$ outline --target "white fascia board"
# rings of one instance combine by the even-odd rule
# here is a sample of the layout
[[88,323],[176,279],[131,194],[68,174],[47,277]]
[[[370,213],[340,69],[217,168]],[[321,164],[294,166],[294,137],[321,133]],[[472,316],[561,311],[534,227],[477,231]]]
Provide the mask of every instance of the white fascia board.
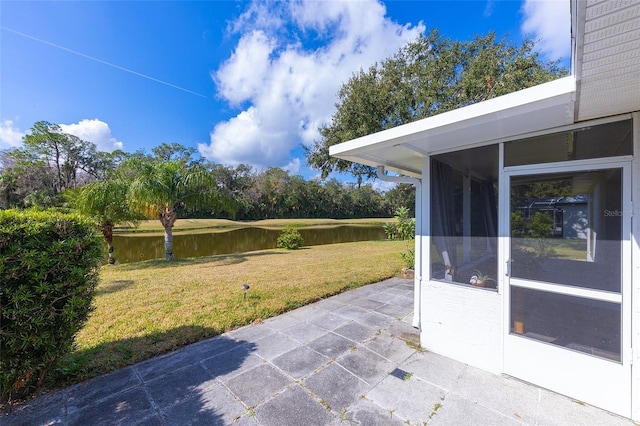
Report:
[[[567,76],[553,81],[447,112],[349,141],[330,147],[330,155],[340,158],[352,157],[365,152],[394,146],[409,141],[423,140],[421,148],[426,152],[430,152],[429,137],[433,134],[455,134],[455,138],[448,147],[454,150],[466,145],[468,140],[474,138],[474,127],[491,125],[496,131],[484,137],[486,142],[503,138],[573,123],[573,106],[575,99],[576,82],[574,76]],[[499,120],[514,120],[521,119],[524,127],[522,132],[505,134]],[[559,116],[551,123],[543,111],[552,106],[566,107],[568,114]],[[540,128],[532,129],[530,123],[535,121],[536,112],[544,116]],[[509,128],[513,128],[514,123],[510,123]]]

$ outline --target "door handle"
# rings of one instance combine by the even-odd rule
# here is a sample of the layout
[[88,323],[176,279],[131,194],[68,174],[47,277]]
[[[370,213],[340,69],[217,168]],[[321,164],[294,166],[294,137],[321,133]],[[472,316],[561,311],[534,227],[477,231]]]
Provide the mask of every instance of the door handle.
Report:
[[511,259],[510,259],[506,261],[506,275],[507,277],[511,277],[511,267],[512,263]]

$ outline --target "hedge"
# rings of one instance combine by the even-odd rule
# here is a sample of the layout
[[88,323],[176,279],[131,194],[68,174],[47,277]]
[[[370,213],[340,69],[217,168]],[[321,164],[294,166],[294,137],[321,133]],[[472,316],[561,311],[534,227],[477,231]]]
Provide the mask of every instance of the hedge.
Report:
[[25,211],[7,210],[0,213],[0,402],[25,397],[43,384],[47,374],[63,356],[72,350],[75,336],[86,322],[91,311],[95,288],[98,282],[99,262],[102,256],[102,242],[92,223],[82,217],[50,211]]

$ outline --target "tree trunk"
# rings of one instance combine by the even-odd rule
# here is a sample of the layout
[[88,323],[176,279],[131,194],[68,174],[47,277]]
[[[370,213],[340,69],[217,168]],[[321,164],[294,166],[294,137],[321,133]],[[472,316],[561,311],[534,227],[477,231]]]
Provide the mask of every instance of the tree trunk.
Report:
[[173,258],[172,246],[173,244],[172,227],[165,227],[164,239],[165,251],[165,259],[168,260],[172,260]]
[[113,253],[114,249],[112,244],[113,240],[113,224],[109,223],[101,223],[101,230],[108,247],[108,264],[115,264],[116,262],[115,257],[114,259]]
[[160,212],[160,220],[163,226],[165,231],[164,235],[165,253],[165,260],[173,260],[173,254],[172,250],[173,246],[173,240],[172,229],[175,223],[177,216],[174,209],[167,206]]
[[62,191],[63,187],[63,183],[61,166],[60,161],[60,152],[58,147],[55,147],[55,160],[58,179],[58,187],[56,191],[53,192],[56,194]]

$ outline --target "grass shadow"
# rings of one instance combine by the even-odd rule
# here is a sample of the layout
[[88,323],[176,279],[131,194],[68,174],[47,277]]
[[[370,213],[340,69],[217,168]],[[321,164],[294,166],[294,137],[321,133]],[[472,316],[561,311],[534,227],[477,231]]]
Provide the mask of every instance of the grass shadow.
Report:
[[116,280],[106,284],[101,283],[97,289],[95,293],[96,296],[107,294],[114,293],[127,288],[133,285],[136,282],[132,280]]
[[[85,349],[78,349],[67,355],[61,360],[47,383],[50,388],[65,386],[85,380],[137,363],[172,352],[187,351],[192,343],[204,344],[206,340],[215,337],[219,339],[226,339],[228,344],[236,344],[235,340],[220,336],[220,330],[207,327],[187,325],[160,332],[101,343],[95,346]],[[208,354],[201,348],[199,356],[209,357],[215,355],[213,345]]]
[[202,257],[188,258],[179,258],[171,260],[161,259],[157,259],[128,263],[119,265],[120,269],[125,271],[162,268],[171,268],[179,266],[192,265],[200,265],[212,263],[238,264],[246,261],[251,258],[269,255],[285,255],[286,251],[270,250],[263,251],[242,253],[231,254],[215,255]]
[[[12,406],[2,413],[3,424],[39,424],[43,416],[51,416],[51,401],[64,400],[75,408],[71,423],[80,424],[130,424],[146,416],[150,422],[166,424],[230,424],[228,410],[211,403],[211,396],[207,391],[213,379],[247,367],[245,361],[256,349],[256,344],[223,336],[207,339],[215,334],[215,330],[199,326],[183,326],[153,335],[124,339],[114,342],[107,342],[90,349],[76,351],[62,360],[47,382],[47,388],[42,390],[37,398]],[[187,336],[198,344],[185,346],[187,341],[175,341],[170,345],[154,346],[153,342],[169,342],[174,335]],[[154,401],[154,409],[143,408],[151,405],[130,400],[132,392]],[[238,403],[234,413],[237,417],[246,414],[246,409]],[[91,368],[98,353],[102,362],[99,368]],[[61,392],[43,392],[70,385],[77,383]],[[136,363],[135,370],[121,368]],[[104,354],[109,354],[111,360],[105,364]],[[46,419],[64,422],[65,418],[53,419]]]

